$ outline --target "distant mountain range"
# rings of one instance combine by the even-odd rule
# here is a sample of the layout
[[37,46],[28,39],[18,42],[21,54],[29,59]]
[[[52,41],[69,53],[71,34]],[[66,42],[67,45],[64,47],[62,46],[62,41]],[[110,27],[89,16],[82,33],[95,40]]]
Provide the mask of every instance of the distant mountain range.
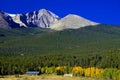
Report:
[[79,29],[77,28],[93,25],[98,25],[98,23],[88,20],[82,17],[77,15],[71,14],[68,15],[63,18],[61,18],[55,14],[50,11],[49,11],[45,9],[42,9],[38,11],[29,12],[25,14],[12,14],[1,11],[0,12],[0,28],[6,29],[15,28],[24,28],[35,27],[44,28],[48,28],[56,30],[71,29]]

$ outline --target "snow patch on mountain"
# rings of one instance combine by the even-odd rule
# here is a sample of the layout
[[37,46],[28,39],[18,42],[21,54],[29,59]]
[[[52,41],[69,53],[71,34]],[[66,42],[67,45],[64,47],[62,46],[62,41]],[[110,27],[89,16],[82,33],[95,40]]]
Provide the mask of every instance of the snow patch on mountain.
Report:
[[12,16],[13,21],[21,25],[19,26],[21,27],[27,27],[27,25],[21,21],[20,16],[21,18],[22,14],[16,14],[13,18]]
[[15,17],[16,15],[16,14],[4,13],[7,15],[11,17]]

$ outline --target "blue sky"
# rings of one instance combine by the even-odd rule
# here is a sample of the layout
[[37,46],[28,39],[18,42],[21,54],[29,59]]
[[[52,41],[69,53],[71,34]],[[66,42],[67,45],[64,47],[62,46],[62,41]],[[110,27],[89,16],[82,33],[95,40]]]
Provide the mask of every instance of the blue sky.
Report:
[[0,9],[6,12],[11,13],[24,13],[36,10],[42,9],[44,8],[51,11],[61,17],[63,17],[67,15],[68,14],[76,14],[91,20],[96,22],[108,24],[113,24],[120,25],[120,0],[0,0]]

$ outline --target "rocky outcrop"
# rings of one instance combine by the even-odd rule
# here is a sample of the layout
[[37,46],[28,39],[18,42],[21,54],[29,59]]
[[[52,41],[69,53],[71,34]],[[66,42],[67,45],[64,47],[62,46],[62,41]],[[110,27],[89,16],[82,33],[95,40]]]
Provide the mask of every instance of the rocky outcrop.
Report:
[[0,28],[7,29],[19,27],[19,24],[15,23],[10,16],[6,15],[4,12],[0,11]]

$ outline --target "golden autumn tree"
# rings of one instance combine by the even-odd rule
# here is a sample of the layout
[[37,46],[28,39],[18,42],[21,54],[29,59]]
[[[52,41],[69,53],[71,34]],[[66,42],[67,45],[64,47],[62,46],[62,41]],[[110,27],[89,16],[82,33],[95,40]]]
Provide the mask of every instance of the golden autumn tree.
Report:
[[72,72],[74,76],[83,76],[84,72],[83,68],[79,66],[75,66],[74,68],[73,66]]
[[103,71],[104,70],[93,67],[89,67],[91,68],[86,68],[84,71],[85,76],[88,77],[98,77]]
[[87,78],[88,77],[91,75],[91,71],[90,68],[86,68],[85,70],[84,68],[84,74]]

